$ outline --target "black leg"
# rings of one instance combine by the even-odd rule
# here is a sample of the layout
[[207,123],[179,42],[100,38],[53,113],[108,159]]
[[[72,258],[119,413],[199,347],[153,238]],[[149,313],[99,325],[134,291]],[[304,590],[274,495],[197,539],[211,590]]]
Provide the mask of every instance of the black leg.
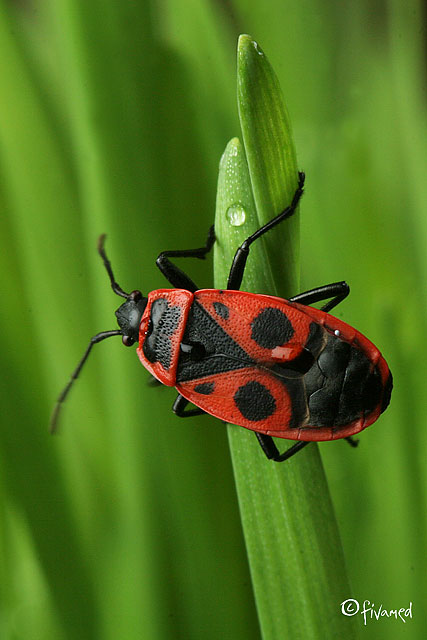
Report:
[[349,444],[351,447],[355,448],[358,446],[359,442],[359,440],[357,439],[355,439],[351,436],[347,437],[345,439]]
[[290,302],[296,302],[301,304],[308,305],[330,298],[333,298],[328,303],[321,308],[322,311],[328,312],[336,306],[349,295],[350,289],[348,285],[345,281],[341,281],[313,289],[295,296],[289,299]]
[[191,409],[186,411],[185,409],[189,402],[189,401],[180,394],[178,394],[173,404],[172,409],[175,414],[179,417],[190,417],[194,416],[203,415],[207,413],[200,408]]
[[303,193],[303,189],[305,178],[305,174],[299,171],[299,183],[294,195],[293,199],[290,205],[279,214],[245,240],[241,246],[236,251],[229,274],[227,289],[238,290],[242,282],[244,271],[249,253],[249,248],[252,243],[264,234],[285,220],[293,215],[298,205],[300,199]]
[[200,259],[204,259],[206,255],[211,249],[215,240],[214,226],[210,227],[205,246],[197,249],[164,251],[157,257],[156,264],[166,278],[174,287],[188,290],[194,292],[198,289],[197,285],[179,268],[169,260],[169,258],[192,257]]
[[[255,434],[261,447],[268,459],[278,462],[282,462],[288,459],[309,444],[309,441],[299,441],[281,454],[277,448],[272,437],[270,436],[255,432]],[[357,447],[359,442],[359,441],[350,436],[344,439],[353,447]]]
[[280,462],[287,460],[310,443],[309,441],[298,441],[292,446],[284,452],[280,454],[276,446],[272,437],[270,436],[255,432],[255,434],[267,458],[275,461]]

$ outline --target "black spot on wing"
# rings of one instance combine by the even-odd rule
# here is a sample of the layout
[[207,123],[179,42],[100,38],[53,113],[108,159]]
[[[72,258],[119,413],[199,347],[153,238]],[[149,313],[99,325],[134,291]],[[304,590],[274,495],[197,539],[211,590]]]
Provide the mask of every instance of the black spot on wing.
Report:
[[229,316],[229,311],[228,307],[224,304],[220,302],[213,302],[213,306],[215,310],[215,311],[218,315],[219,316],[224,319],[227,320]]
[[195,392],[204,395],[209,395],[214,392],[215,384],[212,382],[207,382],[195,386],[194,389]]
[[276,403],[274,398],[266,387],[257,381],[251,381],[238,389],[234,396],[234,400],[237,407],[243,416],[248,420],[256,422],[265,419],[273,414],[276,409]]
[[272,349],[288,342],[294,333],[292,324],[286,315],[280,309],[268,307],[264,309],[255,317],[251,323],[252,333],[251,337],[259,346]]

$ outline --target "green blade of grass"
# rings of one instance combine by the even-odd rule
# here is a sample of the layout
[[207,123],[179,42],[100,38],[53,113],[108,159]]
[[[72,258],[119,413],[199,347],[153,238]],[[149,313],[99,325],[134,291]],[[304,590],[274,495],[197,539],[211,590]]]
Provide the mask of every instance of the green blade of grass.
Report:
[[[245,34],[239,37],[238,54],[238,106],[243,139],[258,217],[261,226],[289,205],[298,183],[298,170],[289,117],[278,81],[265,55],[257,43]],[[290,296],[299,286],[299,220],[295,216],[285,224],[278,227],[273,235],[267,234],[264,238],[271,266],[280,277],[277,277],[275,290],[283,295]]]
[[[280,464],[267,461],[252,433],[239,427],[229,425],[229,437],[243,526],[262,633],[265,639],[289,637],[330,638],[354,637],[354,623],[340,613],[340,603],[350,596],[341,543],[325,477],[317,447],[313,444],[286,463]],[[288,122],[276,78],[267,60],[258,47],[248,36],[242,36],[239,43],[239,63],[238,78],[240,115],[248,161],[239,140],[234,139],[228,144],[220,164],[216,212],[215,283],[219,288],[226,285],[229,266],[239,244],[269,218],[289,204],[297,181],[295,157]],[[297,222],[293,219],[292,226],[286,222],[280,233],[273,232],[265,243],[259,242],[251,251],[242,288],[262,293],[286,290],[289,294],[291,284],[297,281],[296,249],[289,250],[290,245],[297,242]],[[285,272],[277,272],[276,265],[285,262]]]

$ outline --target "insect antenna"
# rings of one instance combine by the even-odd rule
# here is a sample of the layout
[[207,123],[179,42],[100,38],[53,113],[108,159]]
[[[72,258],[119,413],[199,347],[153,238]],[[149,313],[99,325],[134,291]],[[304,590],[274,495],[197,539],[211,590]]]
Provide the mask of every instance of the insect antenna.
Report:
[[49,426],[51,434],[56,433],[58,426],[58,420],[61,408],[69,393],[73,384],[78,377],[80,372],[88,357],[94,344],[98,343],[107,338],[117,335],[122,335],[122,331],[120,330],[103,331],[92,337],[84,354],[71,376],[70,380],[59,395],[51,415]]
[[102,259],[110,279],[112,290],[118,295],[125,298],[128,298],[130,294],[123,291],[123,290],[115,280],[110,261],[107,256],[104,247],[106,237],[106,233],[99,236],[98,243],[98,252]]

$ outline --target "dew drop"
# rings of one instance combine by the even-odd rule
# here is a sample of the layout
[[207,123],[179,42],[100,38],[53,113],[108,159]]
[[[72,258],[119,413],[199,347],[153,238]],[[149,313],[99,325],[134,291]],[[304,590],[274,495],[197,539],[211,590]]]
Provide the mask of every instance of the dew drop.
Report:
[[232,226],[240,226],[244,224],[246,218],[246,214],[245,210],[241,204],[237,203],[230,206],[227,210],[226,215],[227,219]]

